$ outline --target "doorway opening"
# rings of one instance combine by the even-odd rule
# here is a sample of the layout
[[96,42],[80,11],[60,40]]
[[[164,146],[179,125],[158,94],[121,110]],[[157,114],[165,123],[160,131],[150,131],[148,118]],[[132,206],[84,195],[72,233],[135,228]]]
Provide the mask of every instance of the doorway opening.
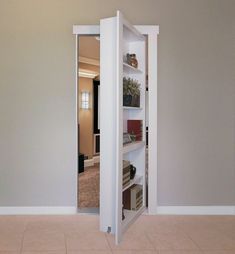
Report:
[[79,155],[78,164],[77,195],[78,213],[99,213],[100,181],[100,147],[99,106],[100,82],[99,78],[100,70],[100,45],[99,36],[87,36],[78,36],[77,40],[77,64],[78,68],[77,87],[77,113],[78,135],[78,151]]
[[[85,35],[77,37],[77,52],[78,56],[77,59],[78,63],[77,96],[78,100],[77,105],[78,137],[78,150],[79,154],[78,169],[77,201],[79,213],[99,213],[100,189],[100,121],[100,76],[100,41],[98,35]],[[146,139],[146,208],[148,208],[148,117],[149,113],[148,102],[148,77],[146,74],[146,87],[145,96],[146,108],[145,106],[146,114],[146,133],[145,131]],[[146,71],[148,74],[148,62],[146,59]],[[147,50],[147,42],[146,44],[146,52]]]

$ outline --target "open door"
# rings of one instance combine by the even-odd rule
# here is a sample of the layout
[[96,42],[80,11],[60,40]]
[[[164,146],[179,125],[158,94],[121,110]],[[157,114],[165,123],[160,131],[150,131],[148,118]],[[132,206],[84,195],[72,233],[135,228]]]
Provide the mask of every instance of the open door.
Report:
[[100,108],[101,112],[100,125],[101,138],[100,143],[100,152],[101,156],[100,161],[100,218],[101,222],[100,227],[102,231],[107,231],[115,234],[116,243],[120,242],[122,235],[127,229],[144,211],[146,204],[146,165],[145,161],[146,151],[145,128],[145,99],[146,77],[146,37],[144,36],[124,18],[122,14],[118,11],[117,16],[112,18],[102,19],[100,23],[100,84],[100,97],[101,103]]

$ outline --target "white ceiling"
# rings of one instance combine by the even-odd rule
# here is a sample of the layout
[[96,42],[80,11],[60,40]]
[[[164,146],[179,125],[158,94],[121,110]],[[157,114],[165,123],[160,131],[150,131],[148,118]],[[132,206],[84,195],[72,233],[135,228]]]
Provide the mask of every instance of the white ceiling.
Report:
[[99,60],[100,56],[100,44],[99,40],[98,40],[93,36],[80,36],[79,39],[79,56],[86,57],[86,58],[90,58],[94,59]]

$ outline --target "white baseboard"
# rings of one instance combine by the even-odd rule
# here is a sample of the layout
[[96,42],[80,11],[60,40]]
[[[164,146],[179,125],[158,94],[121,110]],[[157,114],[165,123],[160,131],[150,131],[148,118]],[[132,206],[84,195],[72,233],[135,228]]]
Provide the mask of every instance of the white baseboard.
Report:
[[94,166],[94,160],[92,159],[86,159],[88,160],[84,160],[84,167],[86,168],[87,167]]
[[235,206],[158,206],[156,210],[157,210],[157,214],[174,215],[235,215]]
[[84,160],[84,167],[86,168],[87,167],[94,166],[95,163],[99,163],[100,161],[100,156],[95,156],[91,159]]
[[100,161],[100,156],[95,156],[93,157],[94,163],[99,163]]
[[0,207],[0,215],[57,215],[72,214],[76,214],[77,212],[77,208],[75,207],[70,207],[67,206],[63,207]]
[[[235,215],[235,206],[158,206],[156,210],[158,210],[156,214],[169,215]],[[70,207],[64,206],[66,207],[0,207],[0,215],[55,215],[76,214],[77,212],[77,208],[75,207]]]

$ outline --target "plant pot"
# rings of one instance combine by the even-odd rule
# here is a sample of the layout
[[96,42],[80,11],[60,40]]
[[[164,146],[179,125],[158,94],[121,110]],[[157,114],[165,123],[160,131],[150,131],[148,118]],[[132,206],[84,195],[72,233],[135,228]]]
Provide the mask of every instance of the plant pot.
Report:
[[132,106],[132,96],[130,95],[123,95],[123,106],[127,106],[128,107]]
[[140,107],[140,96],[138,95],[136,95],[132,97],[132,99],[131,106],[136,107]]

